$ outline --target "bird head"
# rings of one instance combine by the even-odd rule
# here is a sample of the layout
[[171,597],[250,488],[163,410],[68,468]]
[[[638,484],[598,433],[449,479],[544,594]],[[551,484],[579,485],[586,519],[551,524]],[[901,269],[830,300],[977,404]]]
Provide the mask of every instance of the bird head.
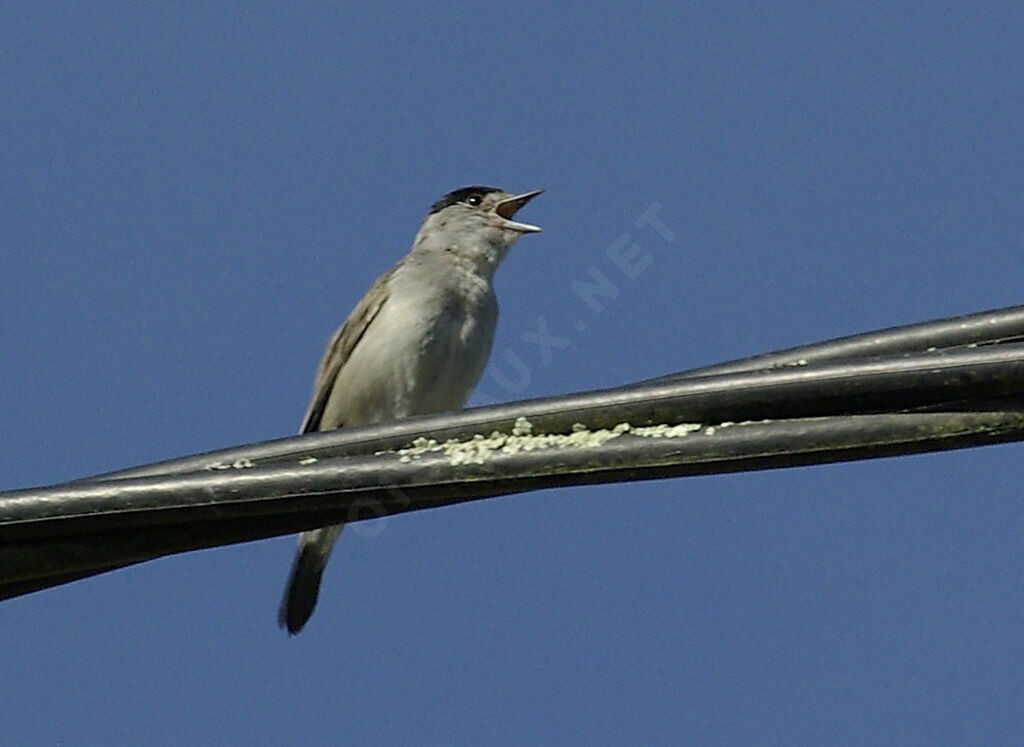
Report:
[[470,262],[480,270],[493,272],[510,246],[523,234],[542,231],[540,227],[514,220],[515,215],[527,202],[544,191],[539,189],[517,195],[493,187],[469,186],[450,192],[433,205],[416,238],[414,249],[424,251],[443,251]]

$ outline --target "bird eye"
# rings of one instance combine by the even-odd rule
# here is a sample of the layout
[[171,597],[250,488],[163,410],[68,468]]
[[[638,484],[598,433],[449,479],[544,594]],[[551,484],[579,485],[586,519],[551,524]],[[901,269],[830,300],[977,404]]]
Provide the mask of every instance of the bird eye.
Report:
[[483,200],[482,195],[478,194],[473,194],[466,199],[466,203],[471,206],[477,206],[481,204]]

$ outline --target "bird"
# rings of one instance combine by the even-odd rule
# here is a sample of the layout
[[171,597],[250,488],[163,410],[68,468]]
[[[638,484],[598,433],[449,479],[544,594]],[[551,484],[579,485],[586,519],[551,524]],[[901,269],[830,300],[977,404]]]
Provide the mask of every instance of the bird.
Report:
[[[498,315],[498,305],[492,279],[508,250],[522,235],[541,231],[540,227],[514,220],[515,213],[544,190],[513,194],[498,188],[475,185],[451,191],[432,205],[405,257],[376,280],[331,339],[319,365],[311,401],[300,428],[300,434],[461,409],[479,381],[489,357]],[[324,570],[343,523],[302,532],[278,614],[279,625],[292,636],[300,632],[314,611]]]

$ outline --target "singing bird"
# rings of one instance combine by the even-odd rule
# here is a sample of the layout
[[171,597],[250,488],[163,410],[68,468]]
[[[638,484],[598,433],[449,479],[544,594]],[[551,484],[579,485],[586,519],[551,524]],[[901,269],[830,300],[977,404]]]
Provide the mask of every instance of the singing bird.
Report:
[[[499,311],[491,278],[512,244],[523,234],[541,231],[539,227],[514,220],[514,215],[543,189],[515,195],[493,187],[469,186],[447,194],[433,205],[416,235],[410,252],[374,283],[331,340],[319,366],[312,398],[299,433],[320,431],[453,410],[462,408],[478,381],[489,357]],[[279,622],[291,635],[299,632],[310,618],[317,600],[322,574],[343,525],[339,524],[303,532],[279,612]]]

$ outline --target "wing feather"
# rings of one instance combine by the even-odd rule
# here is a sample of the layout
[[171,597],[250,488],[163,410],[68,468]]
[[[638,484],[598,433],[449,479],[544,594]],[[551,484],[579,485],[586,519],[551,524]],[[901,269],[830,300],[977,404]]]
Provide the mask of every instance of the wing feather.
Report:
[[388,299],[387,284],[394,270],[391,270],[380,277],[350,314],[344,323],[335,333],[319,365],[312,399],[301,426],[299,433],[319,431],[323,414],[338,374]]

